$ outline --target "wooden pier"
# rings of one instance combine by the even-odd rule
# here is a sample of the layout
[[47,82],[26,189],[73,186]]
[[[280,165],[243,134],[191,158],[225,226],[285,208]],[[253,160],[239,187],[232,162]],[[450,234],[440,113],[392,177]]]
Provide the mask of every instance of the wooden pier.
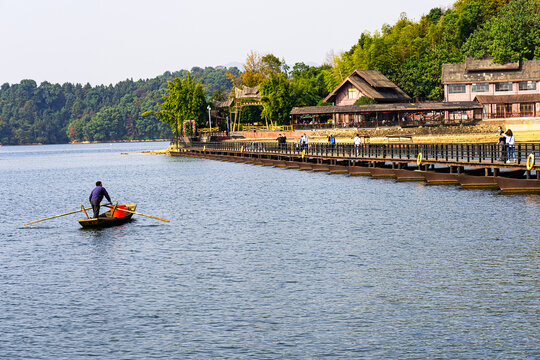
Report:
[[399,181],[423,181],[431,185],[447,184],[460,185],[464,188],[485,188],[500,189],[503,193],[516,192],[540,192],[540,165],[535,163],[535,158],[540,159],[540,143],[524,143],[516,144],[514,151],[501,150],[497,144],[423,144],[404,143],[364,144],[357,146],[350,144],[340,144],[332,146],[324,144],[312,144],[307,147],[299,147],[295,143],[281,148],[276,143],[253,142],[221,142],[217,143],[191,143],[189,147],[170,154],[174,156],[185,156],[246,163],[255,165],[270,166],[336,174],[342,174],[370,176],[374,178],[393,178]]

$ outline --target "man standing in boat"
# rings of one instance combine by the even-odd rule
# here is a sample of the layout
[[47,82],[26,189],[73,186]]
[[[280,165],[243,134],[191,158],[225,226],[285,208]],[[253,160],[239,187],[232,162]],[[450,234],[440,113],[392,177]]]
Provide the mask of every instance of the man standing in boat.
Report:
[[96,186],[92,191],[90,195],[89,200],[92,206],[93,212],[93,217],[96,218],[99,216],[100,204],[104,196],[109,202],[110,203],[112,203],[111,199],[105,188],[102,185],[101,181],[97,181]]

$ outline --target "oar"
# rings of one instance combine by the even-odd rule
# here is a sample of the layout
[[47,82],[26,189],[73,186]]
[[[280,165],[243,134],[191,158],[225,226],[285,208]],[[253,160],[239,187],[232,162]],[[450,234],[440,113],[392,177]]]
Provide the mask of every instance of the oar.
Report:
[[29,222],[24,224],[24,226],[42,221],[51,219],[59,217],[76,213],[83,211],[92,209],[91,207],[89,208],[84,208],[74,211],[58,215],[53,216],[38,220]]
[[[166,222],[170,222],[169,220],[160,218],[153,216],[137,212],[126,209],[119,209],[119,211],[122,211],[134,214],[148,217]],[[103,205],[106,207],[113,208],[113,206],[109,205]]]

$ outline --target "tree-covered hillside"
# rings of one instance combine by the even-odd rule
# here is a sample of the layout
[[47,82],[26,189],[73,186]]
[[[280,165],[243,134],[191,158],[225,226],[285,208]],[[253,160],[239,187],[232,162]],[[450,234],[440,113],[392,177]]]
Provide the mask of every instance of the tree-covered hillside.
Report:
[[441,68],[443,63],[463,62],[466,56],[482,57],[491,56],[495,61],[502,62],[530,59],[540,59],[540,0],[459,0],[449,9],[433,8],[417,22],[410,21],[404,13],[394,26],[383,25],[380,31],[372,34],[363,33],[356,44],[348,51],[335,58],[330,71],[325,78],[328,90],[332,89],[355,69],[372,69],[380,71],[397,84],[414,99],[423,100],[441,100],[443,93],[441,85]]
[[[137,81],[127,80],[108,86],[95,86],[66,83],[62,85],[45,82],[38,85],[32,80],[24,80],[17,84],[3,84],[0,88],[0,144],[63,143],[78,141],[143,140],[148,139],[168,138],[172,136],[170,128],[154,116],[142,116],[143,113],[157,111],[169,79],[186,77],[190,72],[183,70],[175,73],[167,72],[155,78]],[[210,96],[215,92],[229,92],[232,86],[225,74],[230,73],[238,74],[238,68],[193,68],[191,72],[206,89],[206,95]]]

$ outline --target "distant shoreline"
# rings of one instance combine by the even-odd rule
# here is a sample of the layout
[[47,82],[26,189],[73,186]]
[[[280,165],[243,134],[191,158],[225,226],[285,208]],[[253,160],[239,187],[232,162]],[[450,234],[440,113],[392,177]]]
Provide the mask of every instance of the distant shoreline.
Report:
[[88,144],[111,143],[126,143],[149,142],[170,142],[172,139],[154,139],[150,140],[122,140],[100,141],[85,141],[79,142],[57,143],[37,143],[15,144],[0,144],[0,146],[20,146],[43,145],[56,145],[79,144]]

